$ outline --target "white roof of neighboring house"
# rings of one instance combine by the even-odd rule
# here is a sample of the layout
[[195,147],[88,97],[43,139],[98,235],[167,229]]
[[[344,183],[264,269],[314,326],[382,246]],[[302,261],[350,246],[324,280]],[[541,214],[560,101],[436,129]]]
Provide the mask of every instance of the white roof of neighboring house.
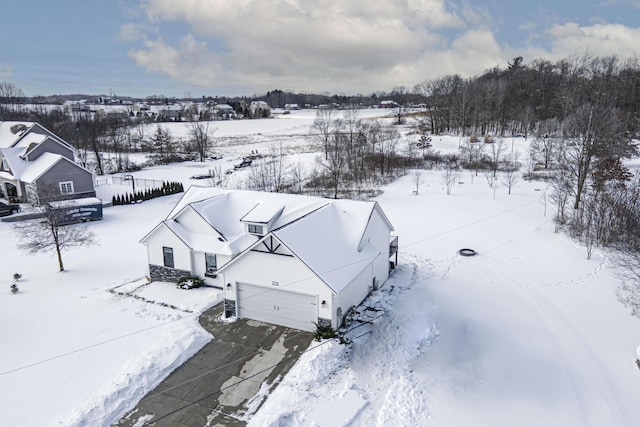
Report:
[[20,157],[26,149],[23,147],[2,148],[2,153],[10,167],[12,174],[10,179],[24,181],[22,182],[31,183],[38,179],[43,174],[62,159],[69,161],[65,157],[54,153],[43,153],[37,160],[29,162]]
[[[264,237],[247,234],[245,222],[266,223],[272,222],[270,232],[335,291],[339,292],[379,254],[379,250],[362,240],[373,211],[377,209],[391,231],[393,228],[375,202],[369,201],[338,200],[296,195],[238,190],[226,190],[210,187],[191,186],[161,225],[165,225],[193,250],[231,255],[236,255],[247,250]],[[222,240],[212,238],[210,230],[202,229],[186,229],[202,227],[192,222],[187,227],[181,217],[186,214],[192,209],[205,220],[201,224],[211,227],[223,236]],[[158,228],[158,226],[143,238],[142,243]]]
[[[68,143],[47,129],[35,122],[6,121],[4,122],[0,122],[0,148],[5,148],[15,146],[27,148],[33,143],[38,144],[42,142],[48,137],[50,137],[57,142],[66,148],[73,150],[75,149]],[[26,130],[21,132],[13,133],[12,130],[16,126],[22,126],[26,127]]]
[[221,110],[233,110],[233,107],[228,104],[217,104],[213,107],[216,109]]
[[62,160],[70,161],[61,155],[52,153],[43,153],[37,160],[30,162],[23,161],[26,165],[19,178],[22,181],[28,183],[33,183],[58,162]]
[[6,121],[0,121],[0,148],[10,147],[22,136],[24,132],[12,133],[11,128],[17,125],[24,125],[27,129],[31,128],[34,124],[34,122],[28,122]]
[[13,147],[22,147],[26,149],[32,144],[38,144],[44,141],[47,137],[47,135],[39,134],[33,132],[29,132],[21,138],[17,142]]
[[19,179],[29,163],[21,158],[24,153],[25,149],[22,147],[10,147],[8,148],[3,148],[1,149],[3,157],[5,158],[13,175],[11,179]]

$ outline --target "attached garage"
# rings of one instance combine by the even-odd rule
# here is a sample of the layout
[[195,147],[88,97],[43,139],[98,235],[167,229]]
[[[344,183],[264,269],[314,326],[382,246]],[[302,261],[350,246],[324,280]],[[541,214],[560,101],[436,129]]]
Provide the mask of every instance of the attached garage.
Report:
[[316,329],[314,323],[318,323],[317,296],[300,293],[282,289],[237,282],[238,298],[238,317],[243,318],[248,318],[301,330],[312,331]]

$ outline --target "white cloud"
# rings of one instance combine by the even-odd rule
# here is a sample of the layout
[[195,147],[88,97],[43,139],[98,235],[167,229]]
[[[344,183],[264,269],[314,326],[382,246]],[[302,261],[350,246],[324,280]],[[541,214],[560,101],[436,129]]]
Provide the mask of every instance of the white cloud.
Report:
[[191,35],[183,37],[178,48],[171,47],[161,38],[145,41],[144,48],[130,51],[128,55],[140,66],[144,67],[147,71],[163,73],[185,83],[205,87],[213,85],[222,74],[222,69],[219,58],[208,50],[205,43],[198,41]]
[[[612,24],[601,24],[584,27],[574,23],[557,24],[549,28],[545,37],[531,36],[528,46],[514,46],[496,40],[492,16],[488,9],[465,2],[458,6],[449,0],[373,0],[365,2],[358,0],[214,0],[147,0],[141,7],[142,21],[125,25],[120,34],[138,45],[129,52],[135,62],[149,71],[166,74],[179,81],[215,90],[219,93],[230,87],[245,87],[257,92],[278,88],[287,90],[347,93],[367,93],[374,90],[388,90],[398,85],[412,86],[426,79],[454,73],[469,76],[501,64],[515,56],[560,58],[589,51],[597,55],[636,50],[631,40],[640,40],[640,30]],[[174,31],[185,23],[185,33],[172,42],[172,38],[157,36],[167,29]]]
[[582,53],[587,51],[596,56],[607,56],[616,55],[622,58],[633,56],[638,53],[638,40],[640,40],[640,28],[632,28],[619,24],[599,24],[588,26],[581,26],[573,22],[569,22],[561,25],[557,24],[547,30],[547,34],[552,38],[550,56],[560,58]]
[[[426,78],[427,71],[416,65],[425,63],[423,58],[435,49],[447,49],[450,42],[441,35],[442,31],[462,32],[466,24],[461,14],[445,0],[375,0],[364,2],[353,0],[277,0],[273,1],[239,0],[219,0],[209,2],[198,0],[148,0],[142,7],[146,25],[153,25],[161,31],[165,23],[186,23],[193,35],[193,39],[207,40],[217,51],[208,53],[203,42],[187,51],[181,47],[171,45],[166,39],[154,37],[131,51],[130,56],[147,70],[163,73],[185,82],[194,82],[193,73],[203,74],[193,67],[204,67],[221,82],[236,86],[249,85],[259,91],[279,87],[294,90],[352,92],[388,89],[397,85],[399,76],[404,76],[410,86]],[[123,37],[140,38],[140,27],[132,24],[121,30]],[[206,87],[215,79],[198,79]]]

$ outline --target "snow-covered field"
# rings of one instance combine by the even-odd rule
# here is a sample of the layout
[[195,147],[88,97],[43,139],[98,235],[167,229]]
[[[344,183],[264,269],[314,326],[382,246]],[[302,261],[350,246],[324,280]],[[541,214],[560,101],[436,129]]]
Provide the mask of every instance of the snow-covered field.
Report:
[[[483,178],[465,173],[448,197],[436,171],[424,171],[418,195],[413,194],[416,178],[412,173],[386,187],[377,199],[400,235],[400,266],[384,287],[370,298],[362,315],[376,320],[348,332],[353,344],[347,347],[331,340],[314,344],[248,422],[255,426],[408,426],[490,426],[636,426],[640,417],[640,372],[634,362],[640,339],[640,322],[615,298],[619,280],[613,274],[605,252],[586,260],[586,250],[563,234],[554,233],[552,206],[544,206],[545,183],[520,181],[510,196],[500,187],[495,198]],[[106,207],[103,221],[90,224],[100,245],[65,253],[65,273],[58,273],[56,259],[47,255],[26,255],[16,251],[12,225],[0,222],[1,248],[0,291],[0,360],[0,424],[11,426],[109,426],[158,382],[212,338],[198,326],[197,315],[220,300],[220,294],[212,289],[178,290],[171,284],[146,284],[146,252],[138,241],[170,211],[179,194],[129,206]],[[225,159],[201,164],[193,162],[143,170],[135,176],[203,184],[188,177],[257,149],[265,153],[273,139],[291,141],[291,161],[313,161],[308,149],[298,147],[313,120],[313,112],[302,111],[270,120],[217,122],[216,136],[247,136],[243,143],[218,147]],[[458,150],[458,137],[434,137],[434,148],[446,152]],[[8,292],[13,272],[23,273],[18,295]],[[105,200],[126,187],[101,186],[97,194]],[[472,247],[479,255],[462,258],[456,250]],[[514,150],[526,150],[526,140],[515,138]],[[171,130],[176,136],[185,131],[176,123]]]

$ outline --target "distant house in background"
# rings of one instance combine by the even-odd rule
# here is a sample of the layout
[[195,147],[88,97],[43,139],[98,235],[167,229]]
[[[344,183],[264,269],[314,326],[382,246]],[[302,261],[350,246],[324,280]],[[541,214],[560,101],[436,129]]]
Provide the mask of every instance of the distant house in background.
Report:
[[186,275],[204,276],[206,284],[224,289],[225,315],[253,319],[303,330],[315,330],[315,323],[338,327],[350,309],[360,303],[387,280],[397,252],[397,237],[391,238],[392,226],[378,204],[372,201],[338,200],[288,194],[219,189],[211,187],[191,187],[166,218],[141,240],[147,247],[150,276],[153,281],[173,281]]
[[248,108],[249,112],[249,118],[268,118],[271,114],[271,110],[269,106],[266,102],[262,101],[252,101]]
[[214,119],[224,120],[236,118],[236,114],[232,106],[228,104],[216,104],[212,109],[213,114],[212,115]]
[[158,110],[158,116],[160,120],[171,121],[181,121],[184,114],[184,108],[181,104],[175,103],[177,104],[172,104],[164,106]]
[[394,108],[399,107],[399,104],[396,102],[392,100],[384,100],[380,102],[379,107],[380,108]]
[[285,110],[300,110],[300,108],[298,104],[285,104]]
[[0,173],[0,192],[2,196],[14,201],[27,202],[35,202],[41,197],[45,196],[51,199],[67,199],[72,198],[95,197],[94,178],[92,173],[79,165],[75,163],[74,148],[66,142],[39,124],[32,122],[22,122],[6,121],[0,123],[0,152],[1,156]]

